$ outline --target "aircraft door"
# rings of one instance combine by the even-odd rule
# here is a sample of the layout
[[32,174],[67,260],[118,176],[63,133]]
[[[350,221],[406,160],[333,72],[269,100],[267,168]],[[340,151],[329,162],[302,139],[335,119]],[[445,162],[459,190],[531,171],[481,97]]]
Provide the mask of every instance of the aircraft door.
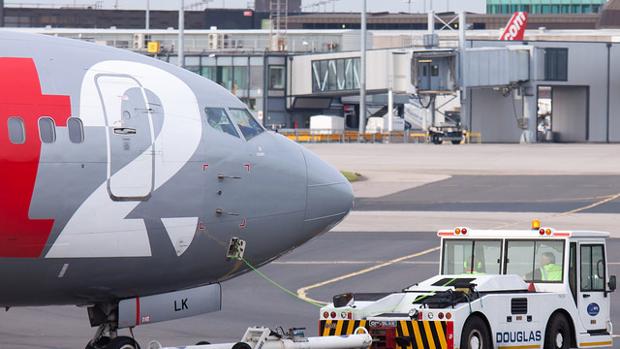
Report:
[[607,326],[607,322],[610,318],[610,298],[606,291],[607,275],[605,253],[605,248],[604,244],[592,243],[579,243],[579,276],[578,274],[579,285],[577,291],[577,300],[579,313],[582,324],[588,331],[605,330]]
[[124,201],[142,201],[148,199],[153,190],[155,165],[154,152],[154,130],[152,116],[152,111],[149,105],[146,91],[138,81],[129,75],[99,74],[95,78],[97,88],[105,117],[108,158],[107,185],[109,194],[113,200]]

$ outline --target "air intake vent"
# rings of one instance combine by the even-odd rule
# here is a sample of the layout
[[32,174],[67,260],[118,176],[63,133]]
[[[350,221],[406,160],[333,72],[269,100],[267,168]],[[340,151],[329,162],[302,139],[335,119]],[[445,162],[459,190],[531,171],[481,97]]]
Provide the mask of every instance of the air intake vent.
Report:
[[528,309],[527,298],[514,298],[512,299],[511,300],[511,313],[514,315],[528,314]]

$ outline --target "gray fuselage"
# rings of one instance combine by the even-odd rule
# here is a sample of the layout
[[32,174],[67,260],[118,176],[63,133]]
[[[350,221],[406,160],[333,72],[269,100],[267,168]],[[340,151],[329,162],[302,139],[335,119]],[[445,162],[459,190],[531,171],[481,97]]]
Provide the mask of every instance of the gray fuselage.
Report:
[[333,227],[352,209],[352,188],[343,175],[310,152],[279,135],[256,127],[255,121],[248,119],[245,105],[221,86],[186,70],[137,54],[73,40],[1,31],[0,36],[0,68],[3,78],[0,87],[0,188],[3,195],[0,210],[0,306],[24,306],[58,304],[84,305],[178,290],[226,280],[248,271],[242,262],[225,258],[230,239],[235,236],[247,242],[245,258],[255,265],[263,265]]

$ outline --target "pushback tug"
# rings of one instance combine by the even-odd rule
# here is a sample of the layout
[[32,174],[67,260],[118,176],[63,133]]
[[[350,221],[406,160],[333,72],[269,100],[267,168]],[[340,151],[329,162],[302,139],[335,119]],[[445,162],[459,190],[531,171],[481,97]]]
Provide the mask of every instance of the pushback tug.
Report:
[[503,349],[551,349],[610,347],[613,343],[610,315],[610,293],[616,289],[616,276],[609,275],[606,256],[606,239],[609,233],[589,231],[561,231],[541,226],[540,221],[534,220],[531,230],[474,230],[463,228],[438,231],[441,241],[440,268],[438,275],[396,293],[376,295],[357,295],[350,293],[335,296],[332,303],[322,308],[319,323],[321,336],[350,334],[360,326],[367,328],[374,340],[373,349],[419,349],[423,348],[462,349],[498,348]]

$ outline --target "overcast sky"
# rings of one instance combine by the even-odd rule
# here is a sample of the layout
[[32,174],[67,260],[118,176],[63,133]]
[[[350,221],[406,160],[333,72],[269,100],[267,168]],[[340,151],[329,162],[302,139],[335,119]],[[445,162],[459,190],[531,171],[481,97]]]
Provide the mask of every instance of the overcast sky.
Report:
[[[484,12],[486,0],[374,0],[367,0],[369,12],[388,11],[393,12],[408,11],[411,5],[411,10],[415,12],[422,12],[432,6],[435,10],[440,12],[449,9],[454,11],[467,10],[473,12]],[[140,9],[144,9],[147,0],[31,0],[5,0],[6,6],[14,6],[21,3],[41,6],[49,4],[60,5],[64,4],[91,5],[97,2],[101,2],[105,8],[113,8],[117,3],[119,8]],[[208,2],[210,7],[214,8],[218,7],[237,8],[252,6],[253,1],[243,0],[185,0],[185,6],[197,3]],[[332,7],[335,6],[336,11],[347,12],[354,11],[356,12],[361,10],[361,0],[335,0],[335,2],[325,5],[320,6],[320,11],[332,11]],[[152,9],[173,9],[178,8],[179,0],[150,0]],[[318,10],[310,5],[321,1],[319,0],[303,0],[303,6],[308,10]]]

